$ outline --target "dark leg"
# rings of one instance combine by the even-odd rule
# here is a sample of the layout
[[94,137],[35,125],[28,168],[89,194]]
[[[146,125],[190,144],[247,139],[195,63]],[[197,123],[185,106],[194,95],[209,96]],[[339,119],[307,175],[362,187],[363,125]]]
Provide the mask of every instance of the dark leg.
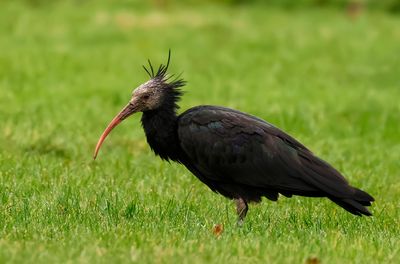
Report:
[[238,225],[242,226],[244,219],[246,216],[248,210],[248,206],[246,201],[242,198],[239,198],[235,199],[237,213],[238,215]]

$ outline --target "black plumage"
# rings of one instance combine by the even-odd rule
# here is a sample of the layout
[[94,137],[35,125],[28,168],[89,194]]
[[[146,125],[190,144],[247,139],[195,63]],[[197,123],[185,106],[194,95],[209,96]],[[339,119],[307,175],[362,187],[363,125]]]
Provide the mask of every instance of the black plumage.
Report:
[[240,221],[246,216],[249,202],[260,202],[262,197],[277,201],[279,194],[289,197],[296,195],[315,197],[327,197],[354,215],[372,215],[365,206],[370,206],[374,198],[365,192],[350,185],[339,172],[326,162],[316,156],[298,141],[273,125],[257,117],[235,110],[223,107],[206,105],[194,107],[177,116],[178,102],[182,94],[180,88],[186,84],[182,79],[177,78],[171,81],[167,74],[170,56],[166,65],[161,65],[155,74],[150,62],[150,69],[145,69],[152,79],[136,89],[129,104],[114,118],[99,140],[95,153],[96,156],[101,144],[109,132],[126,117],[136,112],[143,112],[141,121],[149,144],[152,150],[163,159],[179,162],[188,168],[193,174],[213,191],[235,200]]

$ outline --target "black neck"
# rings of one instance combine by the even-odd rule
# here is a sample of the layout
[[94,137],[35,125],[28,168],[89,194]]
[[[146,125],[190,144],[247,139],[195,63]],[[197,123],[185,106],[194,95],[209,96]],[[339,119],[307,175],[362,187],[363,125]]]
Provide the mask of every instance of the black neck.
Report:
[[166,106],[159,109],[150,111],[143,112],[141,120],[146,136],[148,143],[155,154],[160,156],[163,159],[169,160],[170,159],[176,161],[179,157],[180,149],[177,132],[177,118],[176,111],[174,107],[168,107]]

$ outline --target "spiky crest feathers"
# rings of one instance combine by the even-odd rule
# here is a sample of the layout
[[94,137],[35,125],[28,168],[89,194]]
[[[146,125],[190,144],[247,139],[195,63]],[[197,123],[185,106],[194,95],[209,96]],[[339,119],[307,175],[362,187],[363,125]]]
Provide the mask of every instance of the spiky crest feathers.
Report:
[[177,88],[184,86],[187,82],[181,78],[181,74],[175,76],[175,74],[168,75],[167,71],[170,63],[171,54],[171,50],[169,49],[167,62],[165,65],[161,63],[156,73],[150,60],[148,58],[149,69],[148,67],[147,69],[145,65],[141,65],[147,73],[151,79],[164,83],[169,88],[173,88],[171,89],[178,90],[181,94],[182,92]]

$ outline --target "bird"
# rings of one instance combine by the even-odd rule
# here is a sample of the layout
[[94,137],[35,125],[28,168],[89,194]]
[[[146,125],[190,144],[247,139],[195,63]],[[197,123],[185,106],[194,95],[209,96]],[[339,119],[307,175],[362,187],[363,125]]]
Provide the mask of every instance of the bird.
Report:
[[220,194],[234,201],[236,205],[237,221],[242,224],[247,214],[250,203],[260,203],[263,197],[276,202],[280,195],[287,197],[297,196],[316,197],[326,197],[352,214],[359,216],[372,216],[371,212],[366,208],[375,200],[370,194],[350,185],[341,173],[328,163],[315,155],[300,142],[277,127],[258,117],[236,110],[221,106],[205,105],[195,106],[178,115],[179,106],[178,104],[183,94],[182,88],[187,82],[178,75],[167,73],[170,64],[171,50],[169,50],[167,63],[159,65],[157,72],[149,59],[147,67],[142,65],[151,79],[135,88],[128,104],[113,118],[98,140],[94,153],[95,160],[104,140],[115,127],[134,113],[142,112],[141,122],[148,143],[152,151],[163,160],[177,162],[184,166],[212,191]]

